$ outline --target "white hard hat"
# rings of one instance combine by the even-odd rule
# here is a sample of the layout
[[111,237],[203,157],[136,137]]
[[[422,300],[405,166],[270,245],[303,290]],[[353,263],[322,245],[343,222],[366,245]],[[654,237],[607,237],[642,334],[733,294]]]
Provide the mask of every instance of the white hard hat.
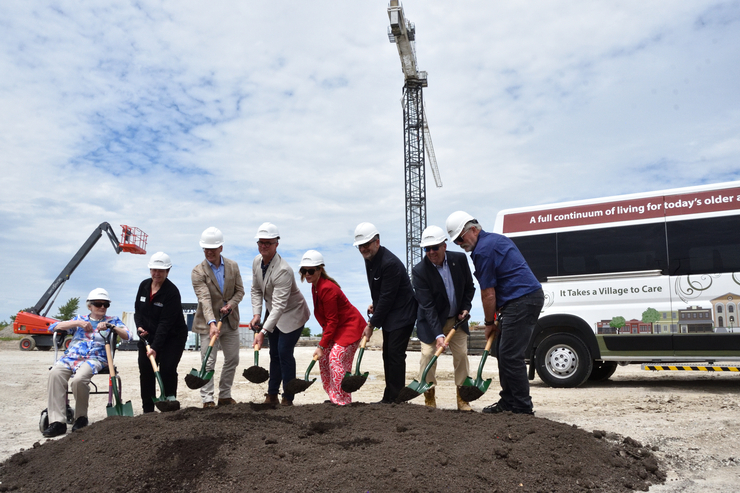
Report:
[[279,238],[280,234],[278,228],[273,224],[269,222],[264,222],[259,228],[256,236],[254,237],[257,239],[268,239]]
[[446,228],[450,238],[454,241],[461,233],[466,224],[471,221],[475,221],[475,218],[466,212],[462,211],[456,211],[448,216],[446,223]]
[[148,264],[148,268],[151,269],[166,270],[172,268],[172,263],[170,257],[166,253],[162,252],[157,252],[151,256]]
[[315,250],[308,250],[303,256],[300,263],[300,267],[313,267],[317,266],[324,265],[324,259],[321,253]]
[[199,244],[201,248],[212,249],[217,248],[223,245],[224,241],[222,232],[218,229],[214,227],[210,227],[202,232]]
[[94,288],[89,294],[86,301],[97,301],[99,300],[111,302],[108,292],[102,288]]
[[359,224],[356,228],[354,232],[354,241],[353,246],[357,246],[362,245],[371,241],[374,237],[379,235],[379,232],[376,227],[372,224],[368,222],[364,222]]
[[442,243],[447,240],[447,236],[443,229],[437,226],[432,225],[428,227],[423,231],[420,244],[420,247],[424,247],[437,245]]

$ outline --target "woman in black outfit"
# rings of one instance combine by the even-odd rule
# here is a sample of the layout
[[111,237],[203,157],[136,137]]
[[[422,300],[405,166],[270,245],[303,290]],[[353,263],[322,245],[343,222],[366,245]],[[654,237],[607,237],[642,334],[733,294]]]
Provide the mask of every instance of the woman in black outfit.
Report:
[[[155,408],[153,399],[156,395],[156,381],[149,355],[153,355],[158,363],[164,389],[164,394],[168,396],[176,396],[177,386],[177,368],[187,340],[188,332],[181,305],[181,297],[178,289],[167,277],[172,264],[169,256],[162,252],[156,252],[151,258],[148,265],[151,276],[140,284],[135,303],[135,321],[140,339],[138,346],[138,358],[142,404],[144,413],[153,412]],[[149,341],[150,349],[147,353],[146,341]]]

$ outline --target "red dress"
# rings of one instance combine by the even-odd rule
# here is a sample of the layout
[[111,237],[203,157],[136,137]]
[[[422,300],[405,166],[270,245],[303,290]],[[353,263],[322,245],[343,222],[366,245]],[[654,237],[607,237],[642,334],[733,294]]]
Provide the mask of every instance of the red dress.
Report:
[[341,390],[341,382],[346,372],[350,371],[355,352],[359,345],[366,323],[358,309],[351,304],[338,286],[330,280],[322,278],[312,288],[314,308],[314,316],[323,329],[322,339],[319,344],[324,350],[323,356],[319,361],[322,383],[325,390],[333,403],[343,405],[351,403],[351,395]]

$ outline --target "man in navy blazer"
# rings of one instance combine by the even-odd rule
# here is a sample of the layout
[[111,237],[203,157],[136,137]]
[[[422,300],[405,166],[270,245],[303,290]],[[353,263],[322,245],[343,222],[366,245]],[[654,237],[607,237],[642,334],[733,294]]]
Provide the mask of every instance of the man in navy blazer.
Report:
[[[463,319],[471,308],[475,289],[466,254],[456,252],[448,252],[446,243],[447,235],[440,227],[430,226],[423,231],[420,246],[424,248],[425,255],[421,262],[414,266],[412,277],[418,303],[417,322],[417,335],[421,341],[422,351],[420,363],[420,375],[431,360],[437,349],[444,346],[445,337],[457,321]],[[472,407],[460,397],[459,388],[463,384],[469,373],[467,350],[469,331],[468,322],[463,322],[448,343],[452,353],[457,393],[457,405],[459,410],[472,411]],[[425,393],[425,405],[436,408],[435,387]],[[435,373],[436,363],[427,374],[427,380],[436,383]]]

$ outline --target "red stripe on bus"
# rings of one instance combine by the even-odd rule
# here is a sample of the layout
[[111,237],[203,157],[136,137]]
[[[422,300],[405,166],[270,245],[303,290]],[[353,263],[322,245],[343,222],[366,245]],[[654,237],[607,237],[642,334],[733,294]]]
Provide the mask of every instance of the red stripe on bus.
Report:
[[503,219],[503,234],[579,226],[602,224],[657,218],[668,216],[679,216],[740,209],[740,188],[729,188],[727,189],[703,191],[663,196],[631,199],[593,204],[539,210],[508,214]]

